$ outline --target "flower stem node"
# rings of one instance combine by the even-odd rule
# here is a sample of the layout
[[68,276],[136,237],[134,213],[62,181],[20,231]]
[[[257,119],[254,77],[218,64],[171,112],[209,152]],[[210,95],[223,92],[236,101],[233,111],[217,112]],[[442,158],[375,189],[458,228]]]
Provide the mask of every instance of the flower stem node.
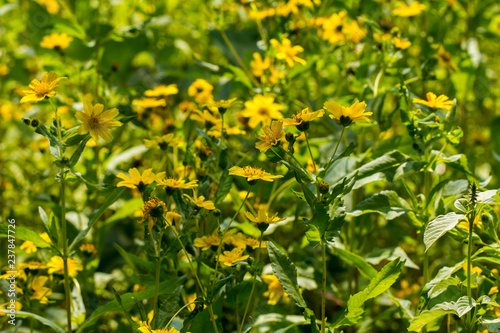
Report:
[[262,234],[264,232],[268,229],[269,225],[270,224],[264,223],[257,223],[257,228],[258,226],[259,232],[260,230]]
[[330,186],[328,182],[324,181],[322,181],[319,186],[319,192],[322,194],[327,194],[329,191]]
[[287,141],[288,142],[293,145],[296,140],[296,138],[293,133],[289,132],[287,132],[285,137]]
[[31,120],[27,118],[24,118],[22,119],[25,124],[25,125],[30,126],[31,122]]
[[296,127],[299,131],[303,132],[308,130],[310,126],[310,123],[308,122],[304,122],[298,125],[296,125]]
[[38,119],[32,119],[31,121],[31,125],[33,128],[37,128],[38,127],[40,123]]
[[221,215],[221,211],[219,209],[215,209],[213,212],[214,217],[220,217]]
[[155,218],[162,218],[164,213],[164,210],[162,204],[157,204],[151,211],[150,215]]

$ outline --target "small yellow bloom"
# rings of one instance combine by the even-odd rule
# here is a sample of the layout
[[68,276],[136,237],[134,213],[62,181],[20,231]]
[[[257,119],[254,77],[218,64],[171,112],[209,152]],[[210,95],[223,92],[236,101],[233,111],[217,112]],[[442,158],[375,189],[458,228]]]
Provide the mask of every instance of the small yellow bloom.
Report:
[[[473,267],[472,265],[472,268],[471,273],[477,272],[478,275],[482,275],[481,274],[483,270],[482,269],[478,267]],[[466,273],[468,270],[468,266],[466,262],[463,267],[463,269]]]
[[166,150],[169,147],[175,147],[179,145],[182,141],[182,139],[178,137],[175,137],[174,133],[170,133],[160,137],[156,136],[155,136],[153,140],[144,139],[145,147],[148,148],[155,147],[162,150]]
[[157,198],[152,198],[145,203],[142,209],[143,215],[142,219],[137,222],[141,224],[147,220],[148,220],[148,227],[150,233],[152,229],[155,224],[156,224],[158,219],[162,219],[164,215],[163,214],[167,212],[167,208],[165,203]]
[[259,94],[254,97],[252,101],[248,101],[244,103],[245,109],[241,112],[241,116],[245,117],[250,118],[248,124],[251,128],[255,128],[259,123],[270,124],[271,119],[281,119],[284,117],[280,111],[284,108],[279,104],[274,103],[274,98],[269,96],[263,96]]
[[266,56],[263,60],[261,54],[257,52],[256,52],[254,53],[253,54],[253,59],[250,63],[251,69],[254,76],[259,77],[263,76],[264,75],[264,71],[268,69],[270,66],[270,59]]
[[[64,275],[64,262],[62,257],[58,256],[53,256],[47,265],[49,275],[50,274],[57,273],[63,275]],[[83,269],[82,265],[80,264],[78,260],[70,258],[69,257],[67,262],[68,268],[68,273],[70,277],[75,277],[78,273],[78,271],[82,271]]]
[[281,175],[272,175],[266,172],[260,168],[248,166],[242,167],[234,166],[229,169],[229,175],[234,175],[238,176],[245,177],[250,184],[253,181],[261,180],[266,181],[273,182],[275,179],[284,177]]
[[119,113],[118,109],[114,108],[103,112],[104,106],[98,103],[94,105],[88,100],[84,100],[84,112],[79,111],[74,116],[82,122],[78,130],[79,135],[89,133],[96,142],[100,136],[107,142],[110,142],[114,139],[109,128],[118,127],[123,124],[119,121],[114,119]]
[[408,6],[405,2],[398,2],[397,8],[392,11],[392,14],[396,16],[405,17],[410,17],[419,15],[426,9],[425,5],[420,3],[417,1],[413,1],[410,6],[409,4]]
[[58,13],[60,8],[58,3],[57,0],[34,0],[41,5],[45,6],[47,10],[50,14],[56,14]]
[[233,99],[224,100],[210,101],[204,105],[207,107],[213,112],[217,111],[222,114],[224,114],[228,108],[238,103],[237,98],[231,98]]
[[197,79],[192,83],[188,89],[188,95],[194,97],[196,102],[199,104],[204,104],[212,100],[213,98],[212,92],[214,88],[214,87],[205,80],[201,79]]
[[277,278],[273,273],[269,275],[262,275],[263,281],[268,285],[268,289],[263,295],[268,298],[268,304],[273,305],[277,304],[282,298],[285,302],[289,302],[289,297],[282,286]]
[[278,59],[286,61],[289,67],[293,67],[296,62],[305,65],[307,62],[303,59],[298,57],[297,55],[305,50],[300,46],[297,45],[292,47],[291,42],[288,38],[284,38],[281,44],[275,39],[270,39],[270,44],[277,50],[276,57]]
[[451,70],[456,70],[458,69],[456,65],[453,60],[452,55],[442,46],[440,46],[436,55],[437,61],[438,59],[438,64],[440,67],[447,68]]
[[45,287],[44,286],[49,279],[49,276],[44,276],[38,275],[33,278],[33,280],[31,284],[31,288],[33,289],[33,293],[30,297],[30,299],[34,299],[39,300],[41,304],[48,304],[48,298],[46,297],[52,294],[52,292],[51,288]]
[[25,251],[27,254],[34,253],[38,250],[37,249],[33,242],[29,241],[25,241],[20,247],[21,250],[25,250]]
[[[15,311],[21,311],[22,307],[22,303],[15,301],[14,308]],[[7,309],[5,305],[0,305],[0,310],[7,310]],[[5,316],[8,314],[1,312],[0,313],[0,318],[1,316]]]
[[365,112],[366,107],[366,103],[357,101],[349,107],[344,107],[333,101],[328,101],[324,103],[324,108],[331,113],[330,118],[334,119],[341,125],[345,127],[349,126],[353,122],[359,122],[364,121],[371,122],[368,116],[370,116],[374,113],[370,112]]
[[286,118],[283,123],[285,127],[291,127],[295,126],[301,131],[307,130],[309,126],[309,122],[319,117],[322,117],[325,113],[323,109],[316,111],[310,113],[309,108],[306,108],[300,111],[299,111],[290,118]]
[[178,229],[180,228],[180,224],[182,220],[182,216],[174,211],[168,211],[166,215],[166,220],[168,221],[169,225],[175,225],[176,229]]
[[158,86],[151,90],[146,90],[144,94],[149,97],[164,97],[172,95],[177,94],[179,91],[176,84],[172,84],[168,85],[162,85]]
[[411,46],[411,42],[406,40],[404,40],[398,37],[394,37],[393,42],[394,40],[394,45],[396,48],[403,49],[403,50],[406,49]]
[[255,144],[256,148],[265,153],[269,149],[272,147],[275,147],[279,145],[285,134],[283,131],[283,121],[279,120],[275,121],[272,121],[270,128],[266,126],[263,127],[262,130],[265,133],[257,135],[257,137],[260,141]]
[[165,107],[167,102],[163,99],[148,98],[144,98],[142,99],[136,99],[132,101],[132,104],[138,107],[142,110],[146,109],[150,109],[158,107]]
[[117,184],[117,187],[127,187],[133,189],[137,188],[142,192],[146,186],[152,183],[156,180],[158,176],[164,174],[162,173],[156,175],[152,172],[152,168],[145,170],[141,175],[137,168],[132,168],[128,170],[130,177],[123,173],[119,173],[116,177],[124,180]]
[[215,230],[212,234],[194,239],[193,245],[197,247],[202,248],[203,251],[207,250],[213,247],[214,251],[216,250],[220,243],[220,237],[218,233],[218,230]]
[[224,251],[223,254],[219,255],[218,260],[220,262],[226,266],[232,266],[234,263],[245,260],[250,256],[248,255],[242,255],[243,249],[244,248],[239,248],[237,247],[230,251]]
[[433,93],[431,92],[426,93],[427,100],[418,99],[414,98],[412,103],[416,103],[428,106],[429,107],[439,109],[443,109],[450,110],[454,104],[454,102],[449,100],[449,98],[445,95],[441,95],[438,97]]
[[196,180],[189,181],[187,184],[184,179],[180,178],[179,179],[171,178],[163,178],[165,179],[158,178],[158,186],[162,186],[166,189],[167,193],[172,193],[177,189],[192,189],[198,187],[198,181]]
[[49,236],[46,232],[39,234],[40,237],[48,243],[51,244],[52,242]]
[[498,286],[493,286],[495,287],[491,287],[488,293],[488,295],[490,295],[495,294],[499,292],[499,290]]
[[93,244],[89,243],[84,243],[86,244],[83,244],[79,247],[80,251],[94,255],[94,257],[97,257],[97,250]]
[[5,76],[9,74],[10,70],[8,66],[6,64],[0,63],[0,76]]
[[67,48],[72,40],[74,39],[65,33],[58,34],[60,33],[53,33],[53,34],[45,36],[43,38],[40,44],[40,46],[44,48],[55,49],[63,50]]
[[205,200],[205,197],[203,196],[197,197],[196,193],[194,191],[193,193],[193,197],[188,196],[190,195],[184,194],[191,202],[193,202],[195,206],[199,209],[204,208],[208,210],[215,210],[215,207],[213,202],[209,200]]
[[[225,134],[229,136],[230,135],[245,135],[246,131],[239,129],[241,128],[235,127],[230,127],[225,125],[224,128]],[[216,128],[215,126],[206,132],[209,136],[213,136],[217,138],[221,137],[221,128]]]
[[38,102],[46,98],[54,97],[56,94],[55,88],[57,87],[60,80],[63,79],[68,79],[65,77],[57,77],[56,73],[51,71],[47,76],[47,73],[42,74],[41,82],[35,79],[29,84],[29,89],[22,91],[25,95],[20,102],[23,103],[34,102]]
[[213,128],[221,128],[222,124],[222,120],[213,115],[212,113],[207,110],[199,111],[200,110],[196,110],[190,115],[190,119],[203,123],[204,127],[208,130],[212,129]]
[[260,224],[260,223],[271,224],[277,223],[281,221],[285,220],[285,218],[279,218],[277,213],[273,214],[275,215],[270,215],[267,211],[263,209],[259,209],[256,215],[254,215],[249,212],[245,212],[245,214],[250,221]]

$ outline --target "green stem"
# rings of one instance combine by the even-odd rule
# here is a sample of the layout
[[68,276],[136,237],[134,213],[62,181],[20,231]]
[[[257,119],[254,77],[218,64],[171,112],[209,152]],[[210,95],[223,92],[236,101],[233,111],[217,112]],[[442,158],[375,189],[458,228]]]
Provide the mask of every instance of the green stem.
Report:
[[314,174],[316,174],[317,170],[316,164],[313,156],[308,137],[308,132],[304,130],[306,141],[308,148],[310,156],[313,162],[314,170]]
[[322,279],[322,290],[321,313],[322,323],[321,327],[322,329],[322,333],[325,333],[326,329],[326,318],[325,314],[326,306],[326,241],[323,241],[322,248],[322,262],[323,266]]
[[192,304],[196,303],[196,301],[191,302],[186,304],[178,310],[170,320],[165,327],[165,328],[169,328],[169,327],[174,319],[183,309]]
[[[257,272],[255,269],[254,272],[252,287],[245,309],[240,326],[237,333],[241,333],[244,325],[249,306],[253,297],[253,295],[255,288],[257,276]],[[255,265],[259,263],[260,259],[261,248],[263,236],[263,231],[261,231],[261,232],[258,251],[256,260]]]
[[343,125],[342,130],[340,136],[334,151],[331,157],[327,163],[324,165],[326,165],[325,174],[326,176],[328,169],[329,169],[337,151],[340,143],[343,137],[345,131],[345,127]]
[[[154,317],[155,319],[158,311],[159,284],[160,282],[160,278],[161,256],[161,241],[163,234],[162,230],[161,232],[160,230],[158,245],[158,249],[157,247],[152,232],[150,232],[151,239],[154,247],[156,258],[156,262],[155,283],[155,287],[154,304],[153,302],[154,308]],[[153,327],[157,328],[155,323]]]
[[[469,235],[468,240],[467,263],[467,294],[470,303],[471,297],[471,281],[472,259],[472,242],[473,228],[475,217],[475,206],[469,218]],[[467,322],[466,326],[469,333],[472,326],[471,319],[471,311],[467,312],[466,322]]]

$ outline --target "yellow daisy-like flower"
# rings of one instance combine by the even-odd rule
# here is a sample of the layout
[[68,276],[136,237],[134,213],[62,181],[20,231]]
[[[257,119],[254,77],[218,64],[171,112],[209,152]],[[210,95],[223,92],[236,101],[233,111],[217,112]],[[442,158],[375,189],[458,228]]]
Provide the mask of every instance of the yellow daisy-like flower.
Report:
[[52,294],[52,289],[44,286],[49,279],[49,276],[44,276],[38,275],[33,278],[31,285],[32,290],[33,288],[33,293],[30,297],[30,299],[32,299],[39,300],[41,304],[48,304],[48,300],[47,296],[48,296]]
[[297,46],[292,46],[291,42],[288,38],[284,38],[280,44],[276,39],[270,39],[270,44],[277,50],[276,57],[278,59],[286,61],[289,67],[293,67],[295,62],[305,65],[306,61],[303,59],[298,57],[297,55],[305,50],[301,46],[295,45]]
[[228,108],[238,103],[237,98],[231,98],[233,99],[224,100],[220,100],[208,102],[208,103],[204,105],[209,108],[212,112],[218,111],[219,113],[224,114]]
[[145,322],[141,322],[141,326],[138,329],[140,333],[179,333],[179,331],[173,327],[167,328],[157,329],[153,329],[151,328],[149,323]]
[[262,130],[264,134],[257,135],[257,137],[260,141],[255,144],[256,148],[265,153],[269,149],[272,147],[275,147],[279,145],[285,134],[283,131],[283,121],[280,120],[271,122],[271,127],[263,126]]
[[291,127],[296,126],[297,130],[304,131],[309,128],[309,122],[315,119],[324,115],[324,110],[320,110],[312,112],[309,111],[309,108],[306,108],[300,111],[299,111],[290,118],[286,118],[283,123],[285,127]]
[[52,71],[51,72],[42,74],[41,80],[34,79],[29,85],[29,89],[22,91],[25,95],[20,102],[23,103],[34,102],[38,102],[46,98],[54,97],[56,94],[55,88],[57,87],[60,80],[63,79],[68,79],[65,77],[57,77],[57,74]]
[[58,13],[60,8],[58,3],[57,0],[34,0],[41,5],[45,6],[47,10],[50,14],[56,14]]
[[224,251],[223,254],[219,255],[218,257],[218,261],[224,265],[229,267],[233,265],[234,263],[245,260],[250,256],[248,255],[242,255],[242,253],[244,249],[243,248],[239,248],[237,247],[230,251]]
[[177,189],[193,189],[197,187],[198,187],[198,181],[196,180],[189,181],[187,184],[184,179],[180,178],[178,179],[172,178],[158,178],[158,184],[159,186],[163,186],[167,192],[167,193],[171,194]]
[[190,115],[190,119],[203,123],[205,129],[209,130],[215,127],[216,128],[221,128],[222,124],[222,120],[213,115],[212,113],[207,110],[203,110],[203,111],[196,110]]
[[163,99],[148,98],[144,98],[142,99],[134,99],[132,102],[133,105],[137,106],[141,109],[146,109],[166,106],[166,101]]
[[[235,127],[228,127],[224,126],[224,130],[226,135],[245,135],[246,131],[239,129],[241,128]],[[206,132],[208,136],[213,136],[217,138],[221,137],[221,128],[216,128],[215,126]]]
[[142,209],[143,215],[142,219],[137,222],[141,224],[148,220],[148,227],[150,233],[152,229],[157,222],[157,220],[162,218],[164,213],[168,211],[165,203],[157,198],[152,198],[145,203]]
[[252,237],[244,237],[242,241],[245,245],[247,250],[251,249],[252,250],[258,249],[260,244],[260,248],[266,248],[266,241],[263,241],[261,244],[260,240]]
[[190,195],[184,194],[191,202],[193,202],[195,206],[199,209],[204,208],[208,210],[215,210],[215,207],[213,202],[209,200],[205,200],[205,197],[203,196],[197,197],[196,193],[194,191],[193,193],[193,197],[188,196]]
[[420,3],[417,1],[413,1],[410,6],[409,4],[408,6],[405,2],[398,2],[397,6],[392,12],[393,15],[403,17],[410,17],[419,15],[426,9],[425,5]]
[[174,133],[170,133],[160,137],[156,136],[155,136],[153,140],[144,139],[145,147],[148,148],[155,147],[162,150],[166,150],[169,147],[175,147],[179,145],[182,141],[182,139],[178,137],[175,137]]
[[270,67],[270,60],[267,56],[263,59],[260,53],[256,52],[254,53],[253,54],[253,60],[250,61],[251,70],[254,76],[259,77],[263,76],[264,75],[264,71]]
[[[53,256],[49,262],[46,266],[48,269],[48,273],[50,274],[57,273],[63,275],[64,275],[64,262],[62,257],[58,256]],[[80,264],[78,260],[70,258],[69,257],[67,262],[68,268],[68,273],[70,277],[75,277],[78,273],[78,271],[82,271],[84,267]]]
[[53,34],[45,36],[43,38],[40,44],[41,47],[45,48],[63,50],[67,48],[73,39],[70,35],[69,37],[66,33],[53,33]]
[[35,246],[33,242],[29,241],[25,241],[20,247],[20,249],[25,251],[27,254],[34,253],[37,251],[37,247]]
[[32,270],[32,271],[46,268],[46,265],[45,265],[41,262],[35,260],[31,260],[25,263],[22,263],[18,265],[18,269],[19,269],[23,270],[27,268],[27,269]]
[[395,47],[403,50],[406,49],[411,46],[411,42],[406,40],[404,40],[398,37],[394,37],[393,42]]
[[211,248],[215,251],[216,251],[219,245],[220,241],[220,237],[217,230],[215,230],[212,234],[194,239],[193,245],[197,247],[202,248],[203,251],[207,250]]
[[149,97],[164,97],[172,95],[177,94],[179,91],[176,84],[172,84],[168,85],[162,85],[158,86],[151,90],[146,90],[144,94]]
[[253,214],[249,212],[245,212],[245,214],[249,220],[255,223],[262,224],[260,223],[269,224],[277,223],[284,220],[286,219],[284,218],[280,218],[276,212],[274,215],[270,215],[266,210],[260,209],[259,209],[256,215],[253,215]]
[[114,108],[103,112],[104,106],[98,103],[94,105],[88,100],[84,100],[84,112],[79,111],[75,115],[75,117],[82,122],[78,130],[79,135],[89,133],[96,142],[100,136],[107,142],[111,142],[113,140],[113,136],[111,133],[110,128],[115,127],[119,127],[123,124],[119,121],[114,119],[119,113],[118,109]]
[[425,105],[432,108],[449,110],[453,107],[454,103],[453,101],[449,100],[449,98],[445,95],[440,95],[438,98],[433,92],[429,92],[426,94],[427,100],[418,99],[414,98],[412,103],[416,103],[420,104]]
[[90,243],[87,243],[83,244],[79,247],[80,251],[84,252],[85,253],[91,254],[95,257],[97,257],[98,252],[94,245]]
[[192,83],[188,89],[188,95],[194,97],[196,102],[199,104],[204,104],[212,100],[213,98],[212,92],[214,88],[212,85],[205,80],[201,79],[197,79]]
[[52,242],[49,236],[46,232],[39,234],[40,237],[48,243],[51,244]]
[[436,57],[438,61],[438,65],[441,67],[450,69],[451,70],[456,70],[458,69],[453,59],[451,54],[442,46],[440,46],[437,53],[435,57]]
[[229,175],[234,175],[244,177],[247,179],[247,182],[252,185],[258,180],[273,182],[275,178],[276,179],[284,177],[281,175],[272,175],[266,172],[260,168],[248,166],[242,167],[237,166],[233,166],[233,167],[229,169]]
[[158,175],[162,175],[163,173],[156,175],[152,172],[152,168],[145,170],[141,175],[137,168],[132,168],[128,170],[130,177],[123,173],[119,173],[116,177],[124,180],[117,184],[117,187],[127,187],[133,189],[137,188],[142,192],[146,186],[152,183],[157,179]]
[[328,101],[324,103],[324,108],[331,113],[329,116],[336,121],[341,125],[345,127],[349,126],[353,122],[359,122],[364,121],[371,122],[368,116],[370,116],[374,113],[370,112],[365,112],[366,107],[366,103],[357,101],[349,107],[344,107],[333,101]]
[[269,96],[263,96],[259,94],[254,97],[252,101],[248,101],[244,103],[245,109],[241,112],[241,116],[245,117],[250,118],[248,124],[251,128],[255,128],[259,123],[263,123],[265,125],[270,123],[272,119],[281,119],[284,117],[280,111],[284,108],[279,104],[274,103],[274,98]]
[[269,275],[262,275],[263,281],[268,285],[268,289],[263,295],[268,298],[268,304],[273,305],[277,304],[282,298],[285,302],[289,302],[289,297],[282,286],[277,278],[273,273]]

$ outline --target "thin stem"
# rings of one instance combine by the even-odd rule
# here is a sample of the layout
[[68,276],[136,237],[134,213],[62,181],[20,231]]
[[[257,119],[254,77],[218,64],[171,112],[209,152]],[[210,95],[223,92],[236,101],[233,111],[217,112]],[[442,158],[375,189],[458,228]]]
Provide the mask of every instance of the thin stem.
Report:
[[[473,228],[475,217],[475,209],[474,207],[470,217],[469,218],[469,234],[468,241],[467,264],[467,295],[469,299],[469,303],[471,300],[471,282],[472,260],[472,242]],[[466,327],[470,330],[471,324],[471,311],[470,311],[466,313],[468,314],[466,319],[467,323]]]
[[[245,320],[253,295],[255,289],[257,274],[256,270],[254,270],[254,273],[252,287],[251,292],[248,299],[239,329],[238,330],[239,333],[242,332],[243,327],[245,322]],[[261,231],[261,232],[258,251],[256,260],[255,264],[259,263],[260,262],[260,258],[261,248],[263,236],[263,231]]]
[[325,333],[326,329],[326,319],[325,315],[326,305],[326,243],[327,242],[323,241],[322,248],[322,262],[323,266],[322,279],[322,306],[321,310],[322,326],[321,324],[322,329],[322,333]]
[[338,149],[340,143],[343,137],[345,131],[345,127],[343,125],[342,130],[340,136],[334,151],[329,161],[325,164],[327,168],[325,170],[325,175],[330,167],[333,160]]
[[[225,235],[229,229],[231,225],[237,216],[238,216],[241,209],[245,204],[246,201],[248,197],[251,192],[253,185],[250,185],[247,193],[242,203],[235,214],[234,215],[228,225],[225,229],[222,236],[221,236],[217,250],[216,257],[218,259],[219,256],[221,251],[222,245],[223,240]],[[212,293],[214,287],[218,269],[219,264],[219,260],[217,260],[216,259],[216,264],[212,281]],[[220,228],[221,227],[219,223],[219,230]]]
[[308,137],[308,131],[304,131],[305,135],[306,141],[310,155],[311,158],[313,163],[314,169],[314,174],[316,174],[317,170],[316,164],[313,156]]
[[196,303],[196,301],[194,301],[186,304],[177,311],[172,317],[165,327],[165,328],[169,328],[169,327],[174,319],[183,309],[192,304]]
[[[154,247],[156,258],[156,262],[155,283],[155,287],[154,304],[153,302],[154,308],[154,317],[155,319],[158,311],[159,284],[160,278],[161,256],[160,258],[161,245],[161,241],[163,234],[162,230],[160,232],[158,244],[158,248],[157,249],[156,244],[152,232],[150,232],[152,242]],[[154,327],[157,328],[155,323]]]

